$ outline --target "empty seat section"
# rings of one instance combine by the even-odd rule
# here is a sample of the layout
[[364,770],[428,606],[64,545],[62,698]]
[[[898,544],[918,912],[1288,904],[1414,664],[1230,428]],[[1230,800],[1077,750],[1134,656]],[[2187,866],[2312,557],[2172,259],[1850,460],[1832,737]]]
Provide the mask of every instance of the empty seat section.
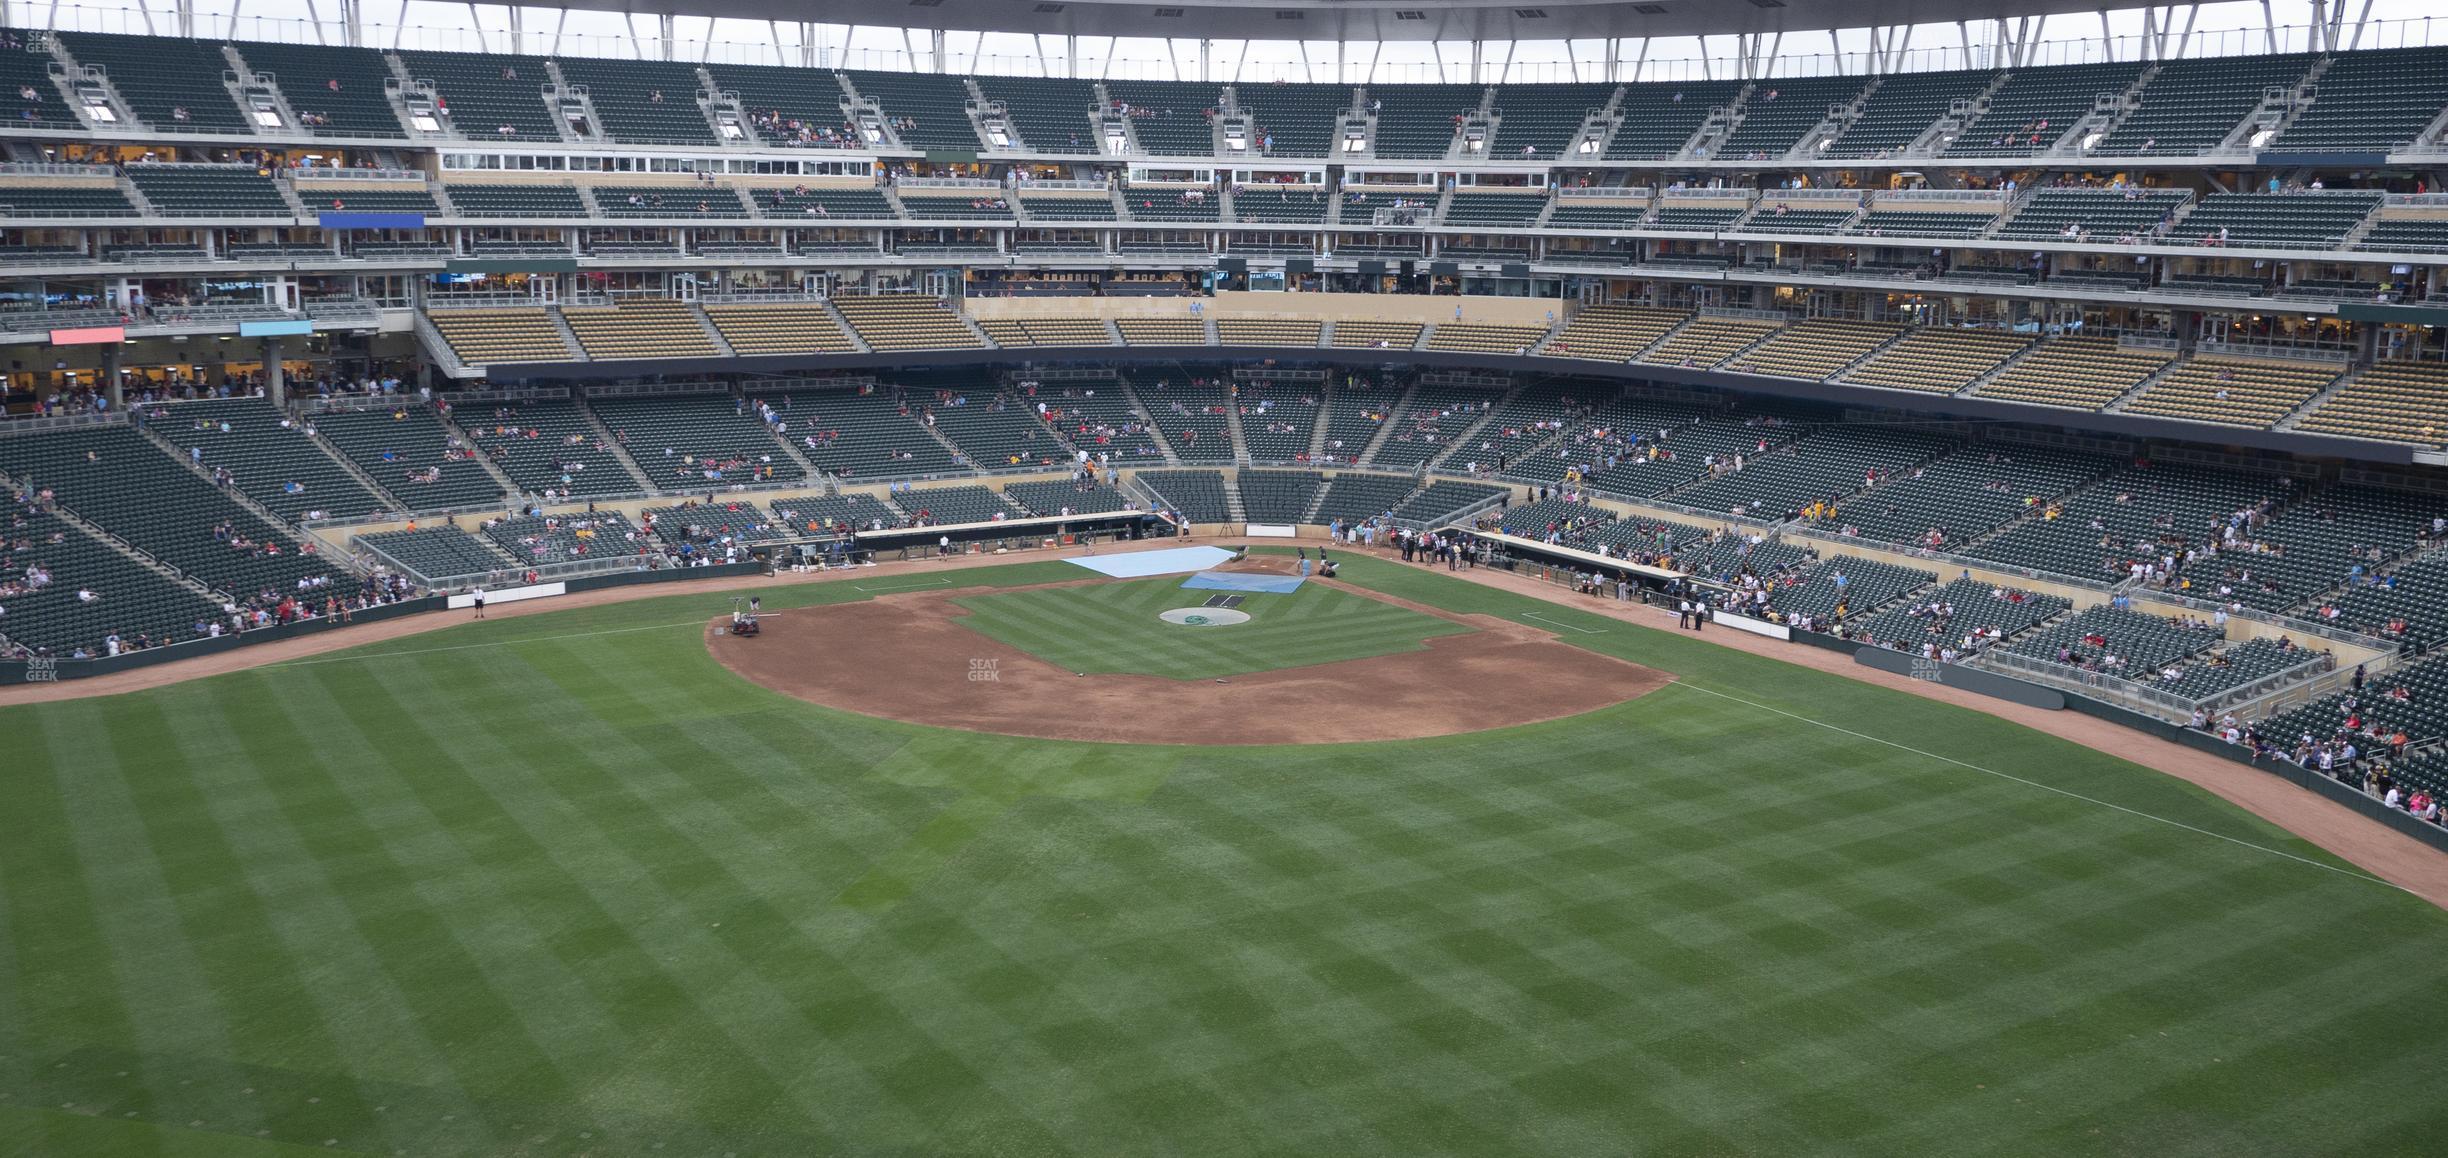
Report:
[[248,41],[234,45],[250,69],[273,76],[289,107],[300,116],[304,131],[318,137],[402,137],[402,127],[386,95],[385,82],[391,75],[388,63],[376,49],[337,45],[280,43]]
[[275,183],[252,166],[190,165],[143,165],[128,166],[128,178],[162,216],[232,217],[259,216],[292,217],[295,213]]
[[1857,209],[1851,205],[1834,208],[1814,207],[1809,201],[1789,204],[1762,205],[1745,220],[1732,228],[1740,232],[1798,234],[1832,234],[1842,229],[1856,215]]
[[1319,345],[1323,323],[1311,320],[1219,317],[1215,322],[1220,344],[1241,345],[1312,347]]
[[355,544],[379,552],[380,556],[396,562],[428,585],[446,579],[488,575],[516,567],[515,561],[489,543],[454,524],[374,533],[356,537]]
[[924,151],[975,153],[984,146],[966,113],[969,99],[964,81],[958,76],[847,70],[842,74],[857,93],[875,102],[894,125],[894,134],[908,147]]
[[1019,200],[1021,212],[1031,221],[1060,222],[1084,221],[1091,222],[1111,222],[1118,219],[1111,196],[1101,193],[1094,195],[1023,195]]
[[520,185],[448,184],[443,189],[459,216],[474,218],[579,219],[593,216],[575,186],[566,184]]
[[1447,322],[1436,324],[1425,349],[1437,351],[1460,351],[1511,354],[1527,353],[1546,335],[1545,327],[1529,325]]
[[2310,400],[2340,377],[2343,366],[2246,358],[2197,356],[2182,363],[2124,405],[2124,412],[2182,418],[2228,425],[2267,427]]
[[2175,227],[2175,238],[2197,242],[2216,241],[2228,247],[2333,248],[2380,205],[2383,195],[2376,191],[2325,191],[2300,193],[2208,194]]
[[59,31],[55,35],[80,65],[101,68],[134,115],[158,132],[247,134],[257,131],[223,85],[224,76],[233,72],[217,40]]
[[1323,225],[1332,196],[1321,188],[1282,189],[1259,186],[1236,190],[1231,194],[1233,218],[1236,222],[1314,225]]
[[1094,118],[1099,103],[1096,81],[1070,78],[978,75],[972,79],[988,102],[1000,102],[1020,140],[1011,148],[1036,153],[1084,155],[1100,154]]
[[1742,81],[1699,81],[1639,83],[1625,85],[1618,103],[1618,123],[1607,144],[1605,156],[1608,160],[1666,160],[1677,156],[1705,122],[1712,108],[1732,105],[1742,89]]
[[698,99],[703,84],[693,63],[659,60],[564,57],[554,61],[566,83],[587,89],[590,104],[605,134],[614,142],[639,144],[710,145],[719,143]]
[[490,520],[480,527],[493,544],[523,564],[546,566],[647,555],[655,550],[652,535],[635,526],[623,515],[616,512],[590,512],[582,514],[513,516]]
[[1849,372],[1844,379],[1850,383],[1933,393],[1954,393],[1992,372],[2031,345],[2029,336],[1993,330],[1971,329],[1918,329]]
[[1677,502],[1693,507],[1776,521],[1794,518],[1814,503],[1836,502],[1865,489],[1874,480],[1900,475],[1952,448],[1950,441],[1928,434],[1871,426],[1843,426],[1821,429],[1782,447],[1759,453],[1755,444],[1739,448],[1747,456],[1741,468],[1709,478],[1674,493]]
[[972,467],[990,470],[1061,466],[1071,461],[1070,451],[1046,424],[1038,419],[1025,397],[997,391],[987,382],[971,379],[966,386],[954,383],[918,412],[932,418],[935,434],[952,442]]
[[1205,323],[1193,318],[1126,318],[1116,318],[1115,324],[1128,345],[1185,346],[1207,344]]
[[1610,83],[1557,83],[1550,84],[1498,86],[1493,95],[1491,106],[1497,118],[1494,140],[1485,152],[1488,159],[1557,159],[1572,145],[1589,115],[1603,111],[1613,98],[1616,86]]
[[2113,462],[2103,457],[2003,442],[1976,444],[1914,469],[1909,475],[1885,483],[1818,519],[1818,527],[1840,535],[1936,550],[1949,549],[2025,515],[2039,512],[2045,503],[2107,473]]
[[1457,386],[1432,386],[1424,384],[1415,388],[1406,404],[1388,420],[1388,430],[1371,460],[1375,465],[1408,471],[1431,461],[1455,447],[1457,437],[1488,418],[1502,395],[1495,391]]
[[1125,208],[1134,220],[1145,222],[1213,223],[1219,220],[1219,198],[1205,189],[1132,188],[1122,191]]
[[2448,48],[2428,47],[2340,53],[2317,81],[2315,99],[2268,147],[2287,151],[2388,153],[2423,143],[2422,135],[2448,105]]
[[742,355],[855,352],[856,347],[820,303],[775,303],[759,304],[707,305],[703,310],[735,352]]
[[902,189],[899,199],[908,218],[920,220],[961,220],[984,219],[1007,220],[1014,217],[1008,200],[996,191],[937,191]]
[[1648,363],[1696,368],[1713,367],[1778,329],[1779,324],[1771,320],[1700,315],[1638,356],[1638,360]]
[[1457,192],[1451,195],[1441,223],[1448,226],[1499,227],[1528,228],[1533,226],[1547,203],[1543,191],[1529,193]]
[[1861,113],[1823,154],[1832,157],[1870,157],[1904,150],[1948,112],[1953,101],[1977,98],[1995,76],[1987,71],[1950,72],[1893,74],[1883,79],[1866,100]]
[[2261,105],[2265,92],[2274,88],[2291,89],[2303,79],[2316,58],[2306,53],[2277,56],[2228,56],[2167,61],[2139,94],[2140,105],[2089,151],[2095,156],[2114,157],[2199,154],[2214,149]]
[[1861,93],[1866,83],[1861,77],[1782,77],[1754,82],[1750,97],[1742,104],[1742,122],[1715,148],[1719,159],[1777,159],[1799,145],[1815,151],[1817,143],[1802,138],[1828,117],[1831,106],[1849,106]]
[[553,83],[545,60],[539,57],[476,53],[401,51],[395,53],[412,78],[430,83],[456,131],[470,140],[555,141],[561,139],[555,111],[542,94]]
[[749,192],[756,208],[767,216],[859,220],[891,220],[901,216],[881,191],[865,187],[803,187],[789,190],[760,188]]
[[37,218],[63,217],[86,218],[135,217],[139,212],[116,185],[89,182],[70,184],[29,181],[19,184],[0,184],[0,217]]
[[796,532],[811,534],[836,533],[845,528],[855,530],[877,530],[898,527],[903,521],[903,517],[875,497],[862,493],[844,493],[830,496],[807,496],[775,501],[771,507],[776,523]]
[[853,479],[939,474],[960,469],[952,455],[915,417],[908,403],[886,391],[867,393],[844,389],[792,392],[766,401],[780,411],[784,437],[826,474]]
[[960,316],[942,299],[902,294],[835,298],[832,303],[857,334],[872,350],[883,351],[980,347],[982,342],[963,322]]
[[692,310],[686,304],[665,299],[641,299],[604,307],[565,307],[563,317],[591,359],[602,360],[715,356],[719,353]]
[[2114,340],[2082,337],[2063,337],[2050,340],[1976,390],[1979,397],[2087,410],[2104,407],[2162,369],[2172,357],[2167,351],[2119,346]]
[[1448,153],[1463,115],[1478,115],[1487,91],[1484,86],[1469,84],[1431,84],[1409,85],[1369,85],[1365,95],[1375,109],[1374,153],[1380,159],[1443,159]]
[[926,526],[991,522],[1023,517],[1029,513],[985,486],[959,485],[907,491],[893,497],[893,504],[901,509],[911,524]]
[[1589,306],[1576,313],[1543,351],[1548,356],[1624,363],[1691,316],[1687,311],[1630,306]]
[[2448,364],[2436,362],[2381,361],[2356,376],[2353,381],[2293,427],[2299,431],[2430,445],[2448,444]]
[[1212,470],[1145,470],[1137,473],[1134,480],[1152,492],[1163,506],[1170,508],[1192,523],[1224,523],[1232,518],[1228,484],[1221,472]]
[[1252,522],[1271,524],[1299,523],[1303,520],[1324,482],[1323,476],[1314,472],[1243,470],[1237,475],[1236,484],[1243,500],[1245,516]]
[[1181,462],[1230,462],[1236,457],[1231,430],[1231,409],[1234,401],[1228,385],[1212,380],[1193,382],[1168,374],[1140,373],[1130,386],[1139,406]]
[[1327,483],[1312,522],[1324,523],[1338,520],[1355,523],[1388,516],[1420,487],[1411,476],[1367,474],[1345,472],[1336,476]]
[[1551,229],[1588,229],[1627,230],[1635,227],[1648,215],[1649,205],[1644,201],[1631,199],[1615,200],[1560,197],[1548,217],[1547,227]]
[[1869,236],[1915,236],[1962,239],[1976,237],[1996,223],[1999,217],[1993,212],[1964,212],[1873,208],[1847,230],[1849,234]]
[[1900,327],[1887,323],[1830,319],[1812,319],[1792,324],[1728,364],[1729,370],[1810,379],[1824,379],[1902,333]]
[[1133,505],[1133,500],[1115,488],[1090,480],[1075,481],[1049,481],[1012,483],[1003,490],[1003,497],[1031,514],[1043,517],[1056,517],[1071,514],[1098,514],[1125,510]]
[[1335,322],[1329,345],[1340,348],[1408,350],[1416,348],[1424,327],[1418,323],[1344,319]]
[[500,363],[565,361],[574,357],[548,311],[540,308],[495,308],[430,311],[428,317],[458,357],[472,366]]

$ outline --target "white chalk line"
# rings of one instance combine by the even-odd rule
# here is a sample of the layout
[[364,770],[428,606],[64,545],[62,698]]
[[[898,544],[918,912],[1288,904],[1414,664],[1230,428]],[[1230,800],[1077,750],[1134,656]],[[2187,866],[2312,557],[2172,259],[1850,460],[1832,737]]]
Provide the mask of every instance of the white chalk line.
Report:
[[1667,685],[1702,693],[1847,735],[2001,779],[2112,810],[2349,877],[2412,893],[2409,889],[2363,871],[2336,866],[2062,788],[1913,747],[1881,737],[1860,732],[1678,679]]
[[851,584],[853,589],[872,593],[879,593],[950,585],[950,580],[944,577],[915,583],[874,587],[858,584]]
[[1585,634],[1602,634],[1606,633],[1605,629],[1588,629],[1546,618],[1535,613],[1522,613],[1524,618],[1536,620],[1567,630]]

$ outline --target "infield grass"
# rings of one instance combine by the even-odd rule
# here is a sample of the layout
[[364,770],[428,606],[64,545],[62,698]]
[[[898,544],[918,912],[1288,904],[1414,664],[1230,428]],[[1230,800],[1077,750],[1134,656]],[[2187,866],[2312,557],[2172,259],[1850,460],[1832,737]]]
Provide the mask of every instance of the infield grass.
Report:
[[1429,637],[1469,632],[1468,626],[1386,603],[1314,580],[1289,594],[1247,594],[1238,609],[1250,615],[1250,622],[1226,626],[1182,626],[1160,620],[1159,613],[1173,608],[1199,608],[1211,595],[1239,593],[1183,589],[1181,575],[962,597],[953,601],[969,613],[955,622],[1074,672],[1145,674],[1189,681],[1422,650]]
[[[1679,674],[1651,696],[1566,721],[1433,741],[1269,749],[1081,745],[951,732],[840,714],[746,684],[706,655],[700,629],[730,601],[717,590],[477,625],[140,693],[0,711],[0,1155],[1247,1155],[2436,1155],[2448,1058],[2448,916],[2179,781],[1981,714],[1375,560],[1352,559],[1345,576],[1438,607],[1581,626],[1564,639]],[[1077,574],[1058,562],[959,573],[960,584],[1037,584]],[[768,610],[866,597],[849,583],[766,590]]]

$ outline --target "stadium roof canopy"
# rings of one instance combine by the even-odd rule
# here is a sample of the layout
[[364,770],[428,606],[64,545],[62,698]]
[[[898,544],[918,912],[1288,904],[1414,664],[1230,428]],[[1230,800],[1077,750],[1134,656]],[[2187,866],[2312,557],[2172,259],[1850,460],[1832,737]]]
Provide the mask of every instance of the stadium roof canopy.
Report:
[[2143,0],[1518,0],[1490,3],[1437,0],[882,0],[847,6],[792,0],[565,0],[550,7],[686,17],[836,23],[915,29],[1136,38],[1338,41],[1517,41],[1741,35],[1757,36],[1922,24],[1971,23],[2149,7]]

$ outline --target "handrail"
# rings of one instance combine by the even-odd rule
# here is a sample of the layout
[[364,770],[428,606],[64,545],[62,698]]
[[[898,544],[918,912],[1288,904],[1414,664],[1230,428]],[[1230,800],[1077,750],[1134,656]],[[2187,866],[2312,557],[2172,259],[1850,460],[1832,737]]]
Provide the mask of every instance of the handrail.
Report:
[[428,183],[429,176],[425,171],[415,169],[306,166],[290,166],[281,170],[281,175],[294,180]]

